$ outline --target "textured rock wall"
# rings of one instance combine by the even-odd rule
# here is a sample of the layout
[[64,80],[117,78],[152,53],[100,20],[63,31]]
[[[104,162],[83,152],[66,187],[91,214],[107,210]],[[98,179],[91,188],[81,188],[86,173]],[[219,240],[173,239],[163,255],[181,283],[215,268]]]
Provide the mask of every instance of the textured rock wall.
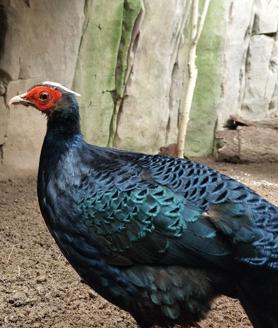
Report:
[[204,28],[197,50],[197,66],[199,71],[195,91],[186,140],[185,151],[187,156],[205,156],[211,154],[214,143],[214,135],[217,119],[217,108],[221,92],[221,86],[220,81],[222,73],[224,38],[226,32],[225,19],[225,15],[229,7],[229,1],[212,0],[209,9]]
[[[179,112],[183,106],[187,76],[188,35],[190,30],[190,0],[41,0],[0,0],[0,157],[4,166],[28,169],[37,167],[39,151],[45,129],[45,120],[40,114],[27,108],[7,109],[6,102],[9,97],[23,91],[35,82],[43,80],[55,80],[73,87],[83,95],[80,99],[82,129],[88,141],[98,144],[155,153],[162,145],[176,142]],[[199,44],[197,61],[199,72],[187,136],[186,151],[188,155],[204,155],[212,153],[215,129],[221,130],[231,114],[237,114],[248,119],[260,119],[278,115],[278,84],[277,79],[278,45],[277,41],[278,5],[277,0],[212,0],[202,37]]]
[[256,120],[278,115],[277,97],[278,87],[278,41],[277,37],[278,25],[278,4],[277,0],[248,0],[244,1],[238,0],[232,0],[227,11],[227,22],[224,52],[223,72],[221,84],[222,92],[218,108],[218,128],[221,129],[231,114],[237,114],[244,118]]
[[[189,32],[189,9],[190,1],[175,0],[131,1],[117,0],[110,7],[109,21],[102,18],[102,25],[94,23],[103,16],[107,3],[92,2],[90,18],[83,39],[75,83],[77,89],[83,93],[82,106],[83,130],[88,140],[99,144],[150,152],[156,152],[161,145],[176,142],[178,123],[178,114],[184,102],[184,91],[187,81],[186,61],[188,48],[187,36]],[[212,0],[202,37],[198,49],[198,59],[199,75],[188,130],[186,149],[188,155],[206,155],[212,152],[215,128],[222,129],[230,114],[240,114],[246,117],[259,119],[277,113],[277,1],[243,0],[235,0],[226,1]],[[105,55],[101,50],[106,47]]]
[[88,141],[96,143],[103,146],[108,144],[116,127],[113,127],[113,120],[116,120],[117,112],[123,93],[125,77],[132,50],[132,45],[136,36],[136,26],[139,22],[142,14],[142,3],[138,0],[116,0],[112,2],[109,0],[98,1],[88,0],[86,7],[86,17],[77,66],[74,83],[74,88],[82,94],[80,101],[82,124],[82,129]]
[[[82,40],[74,85],[77,90],[82,93],[81,103],[82,111],[82,129],[89,141],[104,145],[155,153],[163,145],[177,142],[178,115],[183,105],[187,75],[187,62],[188,42],[187,37],[190,31],[190,1],[180,0],[116,0],[112,4],[107,0],[102,2],[88,1],[86,26]],[[216,104],[219,97],[220,61],[223,42],[224,16],[227,5],[217,0],[212,0],[211,6],[198,54],[198,64],[200,68],[200,75],[197,85],[197,96],[194,101],[189,130],[187,152],[196,155],[204,155],[212,152],[216,115]],[[109,16],[105,17],[105,9],[109,6]]]
[[143,15],[138,27],[136,43],[131,52],[130,72],[126,79],[126,85],[118,116],[118,124],[114,143],[116,147],[141,151],[158,152],[159,148],[167,142],[176,141],[177,125],[177,117],[183,88],[184,63],[180,63],[178,56],[180,50],[184,55],[185,49],[181,47],[181,40],[186,20],[188,16],[187,1],[179,0],[155,0],[144,2]]
[[[108,0],[100,2],[89,0],[87,8],[87,21],[81,44],[78,64],[74,83],[75,89],[82,93],[81,105],[82,111],[82,128],[87,140],[100,144],[141,151],[156,152],[166,142],[176,142],[178,112],[184,85],[184,61],[186,57],[186,48],[181,40],[188,15],[188,1],[180,0],[117,0],[112,3]],[[109,15],[104,16],[109,6]]]
[[2,11],[7,19],[7,31],[4,38],[4,49],[0,58],[0,142],[2,154],[2,163],[6,167],[16,169],[33,169],[37,167],[39,153],[45,130],[45,118],[37,112],[29,108],[19,107],[7,109],[6,103],[8,99],[18,93],[23,92],[34,83],[44,80],[55,80],[70,86],[73,80],[84,18],[84,0],[50,0],[46,1],[40,0],[1,0]]
[[[101,77],[97,77],[95,83],[99,86],[99,97],[91,97],[91,104],[95,103],[96,99],[107,98],[113,106],[113,114],[109,105],[105,110],[98,106],[94,111],[99,113],[101,118],[106,117],[106,126],[102,124],[100,119],[96,119],[95,129],[91,122],[98,116],[91,112],[83,122],[91,131],[85,135],[91,140],[116,147],[151,152],[156,152],[162,144],[176,143],[178,123],[178,115],[183,105],[187,75],[186,61],[188,49],[187,37],[190,31],[190,1],[178,0],[118,1],[123,7],[121,26],[115,48],[117,55],[108,71],[114,83],[107,85],[101,85]],[[198,156],[210,154],[213,150],[215,129],[222,129],[231,114],[237,114],[250,119],[260,119],[277,114],[277,27],[278,17],[276,0],[265,1],[261,0],[232,0],[226,1],[212,0],[198,49],[197,63],[199,72],[188,130],[186,146],[186,154]],[[100,138],[100,126],[104,126],[105,138]],[[102,42],[106,42],[102,31],[96,31],[101,37]],[[120,87],[116,84],[121,81]]]

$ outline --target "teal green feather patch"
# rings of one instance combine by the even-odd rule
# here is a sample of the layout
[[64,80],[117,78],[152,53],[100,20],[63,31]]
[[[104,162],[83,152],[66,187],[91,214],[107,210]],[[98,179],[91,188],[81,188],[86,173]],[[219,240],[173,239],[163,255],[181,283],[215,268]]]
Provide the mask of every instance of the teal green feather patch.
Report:
[[[115,188],[105,191],[101,191],[94,193],[94,197],[88,199],[84,199],[80,204],[80,209],[86,218],[86,224],[98,235],[104,237],[109,236],[111,249],[122,252],[135,243],[145,238],[151,233],[156,230],[162,232],[166,236],[179,237],[186,228],[185,215],[187,215],[183,199],[180,195],[173,193],[169,188],[158,186],[150,188],[136,188],[127,192],[120,192]],[[161,254],[165,251],[165,245],[160,249],[162,243],[158,242],[159,248],[158,252]],[[191,209],[188,215],[193,217],[193,212]],[[192,221],[192,217],[187,220]]]

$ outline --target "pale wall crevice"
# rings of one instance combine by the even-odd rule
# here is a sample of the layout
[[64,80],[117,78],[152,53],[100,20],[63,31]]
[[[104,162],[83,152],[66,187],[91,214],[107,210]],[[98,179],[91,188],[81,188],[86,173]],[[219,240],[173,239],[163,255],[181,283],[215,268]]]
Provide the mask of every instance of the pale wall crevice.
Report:
[[130,75],[132,71],[134,59],[135,58],[140,36],[140,27],[144,17],[144,8],[143,1],[139,0],[136,1],[132,0],[125,0],[123,7],[122,33],[117,56],[117,60],[115,70],[115,91],[113,95],[112,94],[114,105],[113,115],[111,120],[110,131],[109,146],[114,146],[115,136],[116,138],[117,128],[121,111],[124,106],[124,101],[127,96],[126,93],[126,86],[128,83]]
[[114,145],[119,148],[130,149],[147,152],[156,153],[165,142],[169,117],[169,98],[172,82],[171,78],[174,65],[176,61],[176,54],[180,38],[179,34],[183,32],[182,27],[186,13],[187,2],[179,0],[163,1],[153,0],[155,1],[144,1],[145,12],[144,19],[141,25],[140,32],[140,37],[133,65],[133,68],[126,86],[126,95],[122,109],[118,122],[117,133]]

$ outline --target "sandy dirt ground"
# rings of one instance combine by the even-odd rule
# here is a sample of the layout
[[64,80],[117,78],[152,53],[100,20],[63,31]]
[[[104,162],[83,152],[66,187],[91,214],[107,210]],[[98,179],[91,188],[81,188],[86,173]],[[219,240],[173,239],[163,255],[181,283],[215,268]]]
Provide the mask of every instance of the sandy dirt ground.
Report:
[[[74,327],[85,328],[90,327],[97,328],[101,327],[110,328],[135,328],[136,324],[128,314],[105,301],[81,282],[78,276],[64,259],[48,232],[46,227],[41,217],[36,198],[36,184],[35,177],[25,177],[23,178],[2,178],[0,182],[0,327],[37,327],[70,328]],[[221,164],[208,160],[204,160],[211,166],[245,183],[274,203],[278,204],[278,164],[242,165]],[[251,326],[242,309],[237,301],[223,297],[214,302],[208,318],[201,323],[202,328],[246,328]]]

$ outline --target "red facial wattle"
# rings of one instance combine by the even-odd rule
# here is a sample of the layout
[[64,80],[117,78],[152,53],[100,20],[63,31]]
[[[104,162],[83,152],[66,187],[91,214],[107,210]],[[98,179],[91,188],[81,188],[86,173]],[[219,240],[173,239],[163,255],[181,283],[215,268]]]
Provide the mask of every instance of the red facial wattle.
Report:
[[37,86],[31,89],[24,97],[27,101],[31,103],[38,109],[43,112],[48,110],[54,106],[57,101],[61,98],[62,94],[59,90],[51,87],[45,86],[41,85],[43,86]]

